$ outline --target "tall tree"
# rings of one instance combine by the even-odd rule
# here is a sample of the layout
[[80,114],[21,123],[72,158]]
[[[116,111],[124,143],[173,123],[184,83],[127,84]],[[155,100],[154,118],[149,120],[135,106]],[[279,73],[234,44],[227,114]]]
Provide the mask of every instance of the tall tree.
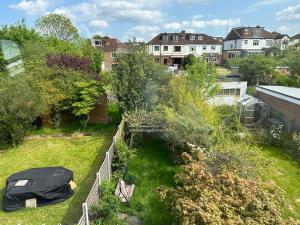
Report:
[[36,26],[39,31],[43,34],[47,36],[53,36],[59,39],[60,40],[71,41],[71,42],[75,41],[79,39],[79,33],[77,29],[73,24],[71,20],[71,19],[66,16],[59,14],[52,13],[38,19],[36,22]]
[[128,53],[118,55],[116,61],[117,62],[113,69],[111,79],[112,77],[112,86],[115,94],[125,110],[131,110],[139,108],[150,109],[155,107],[162,89],[166,86],[170,78],[170,75],[161,64],[156,63],[152,57],[148,56],[144,45],[139,45],[133,44],[130,48]]

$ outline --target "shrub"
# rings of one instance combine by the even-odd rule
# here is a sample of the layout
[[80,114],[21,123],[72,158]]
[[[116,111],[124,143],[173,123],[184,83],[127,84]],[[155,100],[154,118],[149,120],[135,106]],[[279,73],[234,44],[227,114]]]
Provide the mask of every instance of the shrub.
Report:
[[49,54],[48,56],[47,54],[46,64],[50,67],[59,67],[65,69],[71,69],[75,70],[88,71],[89,67],[90,69],[91,61],[87,58],[83,58],[75,56],[68,55],[62,54],[57,55]]
[[213,174],[208,172],[204,154],[200,153],[197,159],[193,159],[192,157],[185,153],[185,161],[187,164],[182,166],[180,171],[174,176],[178,187],[172,188],[160,187],[158,190],[160,197],[174,216],[173,224],[179,225],[224,224],[261,224],[296,224],[291,221],[287,222],[282,216],[283,193],[272,183],[264,183],[258,180],[246,180],[230,172],[223,171],[217,174]]
[[31,127],[31,123],[42,113],[42,103],[37,93],[25,82],[17,78],[11,78],[7,79],[1,79],[0,86],[0,142],[15,145],[22,140],[27,130]]
[[119,200],[114,194],[114,186],[109,182],[103,182],[100,188],[101,198],[96,205],[93,206],[91,210],[89,215],[91,220],[93,224],[102,225],[121,225],[121,223],[118,219],[117,214],[119,210],[120,204]]

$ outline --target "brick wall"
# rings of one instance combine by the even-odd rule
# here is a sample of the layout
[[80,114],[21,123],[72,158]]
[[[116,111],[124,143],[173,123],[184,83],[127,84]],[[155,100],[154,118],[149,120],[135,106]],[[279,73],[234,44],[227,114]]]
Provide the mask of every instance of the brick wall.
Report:
[[285,122],[286,128],[287,129],[288,129],[290,125],[292,131],[293,130],[300,130],[300,105],[297,105],[293,103],[283,100],[261,92],[257,91],[255,96],[264,102],[269,105],[272,114],[274,114],[279,117]]

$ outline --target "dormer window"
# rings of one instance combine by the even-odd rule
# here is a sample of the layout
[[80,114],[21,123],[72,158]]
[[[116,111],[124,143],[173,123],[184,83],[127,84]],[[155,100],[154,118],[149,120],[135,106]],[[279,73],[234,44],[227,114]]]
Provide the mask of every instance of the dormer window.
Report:
[[201,34],[199,37],[198,35],[198,40],[201,41],[203,40],[203,36]]
[[173,40],[174,42],[178,42],[178,35],[173,35]]
[[190,40],[193,41],[195,41],[196,38],[195,35],[191,35],[193,36],[190,36]]
[[246,28],[244,31],[244,34],[247,35],[248,35],[249,31],[250,30]]
[[168,35],[163,35],[162,38],[163,41],[166,42],[168,41]]
[[93,39],[92,41],[92,45],[95,46],[102,46],[102,40],[100,39]]

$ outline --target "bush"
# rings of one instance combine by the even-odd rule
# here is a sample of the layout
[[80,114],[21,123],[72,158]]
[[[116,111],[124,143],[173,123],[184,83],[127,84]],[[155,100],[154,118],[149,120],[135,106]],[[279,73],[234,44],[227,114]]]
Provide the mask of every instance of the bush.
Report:
[[0,86],[0,142],[7,144],[11,144],[14,146],[22,140],[27,130],[31,127],[31,123],[42,113],[42,103],[39,96],[27,83],[17,78],[10,78],[6,79],[1,79]]
[[89,215],[91,220],[93,224],[102,225],[119,225],[123,224],[118,220],[117,212],[118,213],[120,205],[120,201],[119,200],[114,194],[114,187],[111,183],[107,182],[103,182],[100,188],[101,198],[96,205],[93,206],[91,210]]
[[187,164],[182,166],[180,171],[174,176],[178,187],[172,188],[161,187],[157,190],[160,196],[174,217],[173,225],[180,225],[229,224],[255,224],[259,225],[276,224],[297,224],[292,221],[287,221],[282,217],[283,193],[272,183],[264,183],[258,180],[246,180],[230,172],[222,171],[216,174],[212,174],[207,170],[207,166],[205,162],[205,155],[201,152],[196,160],[186,153],[183,155]]

